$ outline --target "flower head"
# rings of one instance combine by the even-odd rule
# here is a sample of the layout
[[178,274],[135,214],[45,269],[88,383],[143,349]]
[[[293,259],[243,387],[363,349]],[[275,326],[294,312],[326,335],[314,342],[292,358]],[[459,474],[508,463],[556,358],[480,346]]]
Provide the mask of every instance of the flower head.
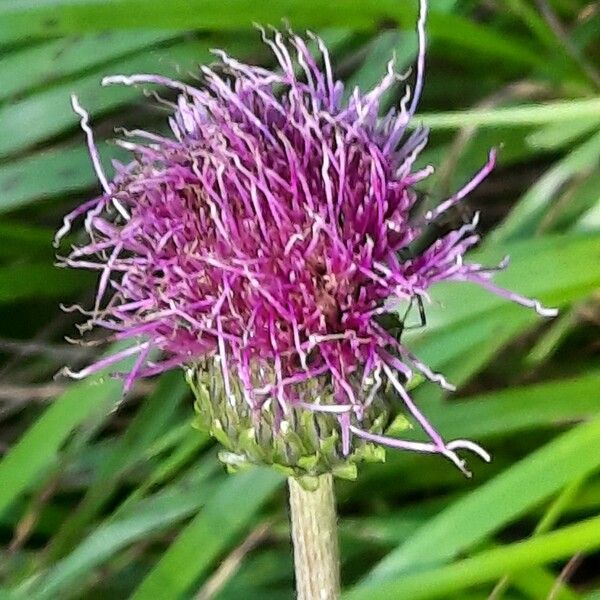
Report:
[[[405,385],[415,371],[451,390],[443,376],[433,372],[381,325],[382,314],[397,312],[398,303],[422,305],[431,286],[440,281],[470,281],[545,315],[555,314],[536,302],[496,287],[491,281],[492,270],[464,260],[465,252],[477,243],[476,220],[442,236],[418,255],[408,251],[434,220],[460,202],[494,167],[495,153],[464,188],[422,216],[413,216],[417,196],[412,186],[429,175],[432,169],[415,170],[414,162],[427,140],[427,130],[411,124],[423,84],[425,7],[423,2],[418,26],[420,45],[413,93],[408,89],[398,108],[379,116],[381,95],[400,79],[391,60],[385,78],[367,94],[354,90],[345,101],[343,83],[334,79],[327,49],[319,38],[311,36],[320,53],[315,57],[300,36],[262,33],[280,65],[278,72],[244,64],[219,51],[219,69],[201,67],[205,83],[199,88],[153,75],[105,77],[103,84],[159,84],[178,91],[168,138],[136,129],[117,142],[132,153],[131,163],[117,166],[112,182],[103,173],[85,112],[74,97],[73,108],[79,113],[103,193],[66,217],[61,237],[75,218],[84,216],[88,242],[72,251],[63,264],[100,271],[96,301],[88,324],[113,331],[115,339],[134,342],[127,350],[71,375],[81,378],[131,353],[137,357],[124,385],[179,365],[186,368],[208,426],[230,448],[229,463],[249,457],[296,468],[301,458],[306,472],[316,474],[349,456],[379,444],[404,449],[443,454],[464,470],[456,451],[462,447],[489,459],[481,447],[464,439],[446,443],[412,401]],[[405,441],[383,435],[389,415],[403,406],[431,438],[429,442]],[[295,436],[304,427],[295,447],[289,437],[290,426]],[[265,458],[264,443],[265,435],[273,451]],[[278,434],[289,436],[278,450]],[[150,361],[153,349],[161,354]]]

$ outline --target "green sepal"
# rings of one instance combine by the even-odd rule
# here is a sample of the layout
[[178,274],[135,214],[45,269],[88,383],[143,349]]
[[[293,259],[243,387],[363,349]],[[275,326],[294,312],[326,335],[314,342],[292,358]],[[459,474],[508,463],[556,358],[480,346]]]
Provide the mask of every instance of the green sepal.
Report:
[[408,430],[412,429],[412,425],[404,415],[400,414],[391,422],[386,431],[386,434],[392,436],[400,435]]
[[215,419],[212,424],[210,431],[213,436],[224,446],[229,449],[232,445],[231,442],[231,438],[227,435],[219,419]]
[[288,477],[296,476],[296,474],[295,470],[291,467],[287,466],[277,463],[272,463],[272,467],[277,471]]
[[336,477],[343,479],[350,480],[356,480],[358,472],[356,463],[352,462],[346,462],[333,465],[332,470],[332,474]]
[[[228,471],[235,472],[254,464],[269,465],[286,476],[294,476],[305,489],[314,489],[321,474],[330,473],[337,477],[352,480],[357,478],[357,462],[385,462],[385,448],[354,436],[348,456],[343,454],[339,420],[335,414],[291,407],[277,428],[278,416],[272,411],[279,409],[276,399],[266,402],[259,413],[253,413],[243,396],[240,382],[230,376],[231,395],[226,398],[220,367],[208,361],[186,372],[186,377],[195,395],[195,410],[197,415],[193,425],[199,429],[209,431],[225,449],[218,453],[219,459],[225,464]],[[389,401],[394,395],[388,390],[377,397],[361,420],[361,428],[378,435],[384,432],[390,420]],[[319,397],[324,405],[334,402],[332,389],[328,391],[326,379],[306,383],[305,397]],[[406,419],[398,418],[393,422],[394,432],[405,430],[409,425]]]
[[228,471],[231,472],[238,472],[247,469],[252,465],[247,460],[245,456],[231,452],[221,450],[218,453],[218,457],[221,462],[225,464]]
[[319,478],[316,476],[303,475],[295,477],[297,481],[304,490],[309,491],[316,491],[319,486]]

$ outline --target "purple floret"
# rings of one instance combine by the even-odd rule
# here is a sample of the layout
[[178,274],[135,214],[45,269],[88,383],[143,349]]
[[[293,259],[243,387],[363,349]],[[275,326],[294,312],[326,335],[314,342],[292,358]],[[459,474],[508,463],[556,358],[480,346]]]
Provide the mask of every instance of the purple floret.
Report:
[[[423,1],[418,27],[420,44],[414,93],[407,92],[399,107],[379,117],[382,95],[400,79],[391,60],[386,76],[366,95],[355,89],[345,102],[343,83],[334,79],[327,49],[319,38],[312,36],[320,51],[314,57],[301,37],[274,32],[272,39],[262,33],[280,65],[277,72],[243,64],[221,52],[219,70],[202,66],[203,82],[201,89],[154,75],[105,77],[103,84],[158,84],[179,92],[170,122],[172,136],[167,137],[136,130],[117,142],[133,154],[130,164],[118,165],[112,182],[104,175],[85,112],[73,97],[73,109],[79,114],[103,194],[67,215],[57,241],[68,231],[73,220],[83,216],[89,241],[61,260],[66,266],[99,270],[99,285],[89,325],[112,331],[114,339],[134,342],[129,348],[70,376],[82,378],[133,354],[137,360],[125,380],[125,392],[138,379],[212,357],[220,366],[226,395],[232,393],[231,377],[241,382],[245,400],[258,415],[266,406],[284,416],[291,407],[330,413],[339,420],[344,453],[349,453],[353,436],[398,448],[443,454],[465,471],[456,449],[469,449],[489,461],[487,453],[471,441],[445,442],[413,403],[404,385],[415,370],[449,390],[453,387],[419,360],[380,324],[381,316],[403,303],[428,299],[427,290],[438,281],[471,281],[548,317],[556,313],[531,300],[496,287],[490,280],[494,270],[464,260],[465,253],[478,242],[476,220],[444,235],[419,254],[401,258],[434,220],[457,204],[494,168],[495,153],[463,189],[421,217],[413,217],[417,195],[412,186],[432,173],[432,167],[415,171],[414,162],[427,141],[427,130],[419,126],[406,130],[416,108],[423,82],[425,46]],[[387,382],[431,439],[429,443],[406,441],[374,434],[361,426],[364,413]],[[333,391],[328,400],[303,395],[304,382],[325,378]]]

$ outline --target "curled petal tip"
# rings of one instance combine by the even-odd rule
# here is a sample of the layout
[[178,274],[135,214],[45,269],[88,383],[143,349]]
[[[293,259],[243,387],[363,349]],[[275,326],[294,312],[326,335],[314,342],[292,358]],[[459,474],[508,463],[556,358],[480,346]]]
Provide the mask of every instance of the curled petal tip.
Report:
[[107,86],[118,83],[121,83],[123,78],[122,76],[114,75],[110,76],[104,76],[101,80],[101,85],[103,86]]
[[472,474],[466,466],[466,462],[457,455],[456,451],[462,449],[468,450],[479,456],[483,460],[488,463],[491,462],[491,458],[490,454],[477,444],[469,440],[454,440],[445,444],[444,450],[440,450],[442,454],[452,461],[466,477],[471,478]]
[[458,440],[454,440],[446,444],[446,448],[452,451],[460,449],[465,449],[470,451],[477,455],[486,462],[491,462],[491,455],[484,449],[473,441],[460,439]]
[[540,316],[547,317],[556,317],[559,313],[558,308],[550,308],[544,307],[539,301],[535,306],[535,310]]
[[80,380],[85,376],[79,373],[74,371],[68,367],[65,366],[56,373],[54,377],[56,379],[62,377],[66,377],[71,379]]
[[454,463],[457,468],[468,478],[472,478],[472,473],[468,469],[466,465],[466,461],[462,459],[453,451],[451,451],[446,445],[446,449],[441,452],[444,456]]

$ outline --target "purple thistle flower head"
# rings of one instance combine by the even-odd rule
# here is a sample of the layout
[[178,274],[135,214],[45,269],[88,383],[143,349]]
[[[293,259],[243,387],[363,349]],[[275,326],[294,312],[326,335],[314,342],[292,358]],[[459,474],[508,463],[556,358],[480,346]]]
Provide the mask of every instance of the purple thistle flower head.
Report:
[[[68,231],[74,218],[83,217],[89,241],[61,260],[66,266],[99,270],[99,284],[89,325],[110,330],[116,340],[131,340],[132,346],[71,376],[83,377],[132,354],[136,361],[125,381],[126,391],[136,379],[181,366],[186,369],[206,425],[228,448],[226,462],[270,462],[311,476],[374,453],[377,445],[444,455],[466,472],[456,450],[467,449],[489,461],[488,453],[467,439],[445,442],[412,401],[406,386],[414,371],[448,389],[453,389],[443,376],[433,372],[380,324],[384,313],[397,313],[399,304],[427,301],[429,287],[440,281],[469,281],[547,316],[556,314],[534,301],[496,287],[491,280],[493,270],[465,261],[465,252],[478,242],[477,219],[437,239],[422,252],[405,257],[408,249],[440,215],[454,207],[494,168],[495,153],[464,188],[422,216],[413,216],[417,196],[412,186],[432,173],[431,167],[416,171],[413,164],[427,140],[426,128],[407,128],[414,115],[423,83],[425,48],[425,4],[422,0],[418,29],[420,42],[413,94],[408,89],[398,108],[379,116],[381,96],[400,79],[391,60],[386,76],[365,95],[355,89],[345,102],[343,84],[334,79],[327,49],[319,38],[311,35],[320,52],[314,57],[301,37],[262,34],[281,67],[276,71],[245,65],[219,51],[219,70],[202,66],[204,85],[199,88],[153,75],[105,77],[103,84],[160,84],[178,91],[168,138],[136,129],[117,142],[133,154],[130,164],[118,166],[111,182],[102,170],[86,114],[73,97],[73,109],[79,114],[103,193],[68,215],[57,239]],[[431,438],[428,442],[405,441],[383,434],[390,416],[402,406]]]

